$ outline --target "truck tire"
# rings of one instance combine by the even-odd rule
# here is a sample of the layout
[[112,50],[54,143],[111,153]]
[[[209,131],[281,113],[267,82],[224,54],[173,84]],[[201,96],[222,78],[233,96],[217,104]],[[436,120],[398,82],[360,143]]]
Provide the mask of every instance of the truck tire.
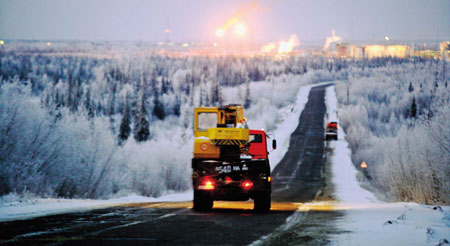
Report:
[[194,191],[193,209],[196,211],[202,212],[206,212],[211,210],[213,206],[213,199],[207,193],[200,191]]
[[254,209],[256,212],[265,213],[269,212],[270,211],[271,203],[271,195],[267,191],[256,196],[254,200]]

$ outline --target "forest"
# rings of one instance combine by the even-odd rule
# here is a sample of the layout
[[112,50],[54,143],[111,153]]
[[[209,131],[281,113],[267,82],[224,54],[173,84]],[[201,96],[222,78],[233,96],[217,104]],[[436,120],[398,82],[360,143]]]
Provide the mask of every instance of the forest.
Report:
[[450,153],[448,66],[445,61],[435,60],[386,58],[354,60],[316,56],[288,56],[190,55],[164,51],[154,45],[139,43],[64,43],[18,42],[14,44],[0,46],[0,195],[25,192],[44,197],[89,198],[109,198],[133,193],[155,197],[173,191],[183,191],[191,188],[190,172],[193,108],[199,106],[215,106],[230,103],[241,103],[245,108],[250,127],[274,130],[281,119],[280,110],[295,103],[297,92],[301,86],[327,81],[335,82],[340,106],[339,116],[352,151],[352,160],[356,166],[363,160],[368,163],[371,181],[388,199],[429,203],[446,203],[450,201],[449,165]]

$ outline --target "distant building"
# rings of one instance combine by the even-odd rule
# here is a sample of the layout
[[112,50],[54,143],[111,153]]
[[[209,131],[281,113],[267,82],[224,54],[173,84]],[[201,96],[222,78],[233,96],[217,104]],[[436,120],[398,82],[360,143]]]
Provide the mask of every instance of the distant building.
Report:
[[411,47],[406,45],[364,45],[360,46],[351,46],[351,57],[358,59],[365,58],[371,59],[372,58],[386,57],[409,58],[411,53]]
[[441,42],[440,45],[440,52],[442,59],[448,59],[446,60],[450,59],[450,41],[446,41],[448,42]]
[[439,51],[435,50],[415,50],[413,55],[416,57],[418,57],[430,59],[439,59],[441,57],[441,53]]
[[387,45],[386,48],[385,53],[386,51],[386,56],[391,57],[405,58],[409,58],[411,53],[411,47],[406,45]]
[[352,45],[351,47],[350,45],[350,56],[355,59],[360,59],[364,58],[364,46],[356,46]]
[[347,43],[338,43],[337,45],[336,43],[337,55],[339,57],[348,57],[349,55],[349,44]]

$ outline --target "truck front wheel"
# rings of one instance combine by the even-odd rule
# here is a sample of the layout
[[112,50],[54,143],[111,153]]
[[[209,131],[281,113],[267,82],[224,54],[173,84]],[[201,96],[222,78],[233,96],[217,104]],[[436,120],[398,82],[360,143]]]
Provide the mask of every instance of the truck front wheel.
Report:
[[194,193],[193,208],[195,211],[204,212],[209,211],[212,209],[213,205],[213,199],[206,193],[201,191],[195,190]]
[[255,197],[254,202],[254,210],[257,212],[265,213],[270,211],[271,203],[271,198],[270,193],[266,192],[259,194]]

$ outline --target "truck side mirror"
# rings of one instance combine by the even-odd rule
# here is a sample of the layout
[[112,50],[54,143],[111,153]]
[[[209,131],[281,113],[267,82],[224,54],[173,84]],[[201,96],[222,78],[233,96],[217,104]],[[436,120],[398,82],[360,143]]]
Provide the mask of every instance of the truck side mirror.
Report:
[[275,150],[276,150],[277,146],[277,145],[275,138],[272,142],[272,149]]

